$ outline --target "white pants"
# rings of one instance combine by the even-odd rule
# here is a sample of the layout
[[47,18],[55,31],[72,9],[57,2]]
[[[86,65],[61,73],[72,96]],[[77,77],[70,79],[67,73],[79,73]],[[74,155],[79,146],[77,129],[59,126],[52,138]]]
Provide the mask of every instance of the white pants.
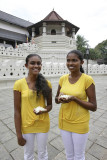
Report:
[[24,146],[24,160],[34,160],[34,146],[35,138],[36,136],[38,151],[38,160],[48,160],[47,144],[48,137],[48,133],[30,133],[28,134],[23,134],[23,136],[26,140],[26,144]]
[[60,130],[61,132],[62,139],[64,144],[66,155],[67,160],[85,160],[85,150],[86,144],[88,137],[88,133],[84,134],[80,134],[67,131],[63,130]]

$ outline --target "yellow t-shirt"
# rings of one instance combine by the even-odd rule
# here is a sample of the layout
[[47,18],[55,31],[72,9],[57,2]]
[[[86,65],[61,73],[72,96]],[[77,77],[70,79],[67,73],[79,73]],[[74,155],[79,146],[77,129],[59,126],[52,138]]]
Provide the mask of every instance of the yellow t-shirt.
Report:
[[[43,132],[41,133],[48,132],[49,128],[50,128],[50,124],[49,115],[48,113],[44,113],[39,115],[37,115],[33,112],[34,108],[38,107],[39,106],[43,107],[45,108],[46,106],[44,98],[42,94],[40,96],[38,100],[37,101],[37,96],[36,91],[34,91],[30,89],[29,88],[25,78],[19,80],[17,80],[14,85],[14,90],[21,92],[21,116],[22,124],[21,129],[22,127],[22,133],[26,134],[27,133],[38,133]],[[52,88],[51,85],[52,84],[48,81],[47,81],[50,88]]]
[[[83,133],[87,133],[89,130],[89,122],[90,116],[89,111],[78,104],[76,102],[72,101],[68,103],[61,104],[60,112],[59,113],[59,128],[63,130],[66,130],[72,132],[83,134]],[[59,84],[61,88],[60,92],[61,92],[67,95],[72,95],[84,101],[88,101],[87,100],[86,90],[92,83],[95,84],[91,76],[87,75],[83,73],[79,79],[76,83],[72,84],[69,81],[69,74],[62,76],[59,81]]]

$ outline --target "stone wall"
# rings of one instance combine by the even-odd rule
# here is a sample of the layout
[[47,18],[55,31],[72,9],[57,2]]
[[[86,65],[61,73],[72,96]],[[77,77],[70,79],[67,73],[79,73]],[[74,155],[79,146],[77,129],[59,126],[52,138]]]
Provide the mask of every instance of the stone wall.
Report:
[[[43,62],[42,63],[42,68],[41,73],[46,77],[52,81],[58,81],[58,80],[61,75],[69,73],[69,72],[66,66],[66,52],[61,53],[61,51],[53,52],[53,51],[49,53],[48,51],[44,50],[44,52],[40,50],[40,46],[38,49],[38,45],[35,43],[26,43],[18,46],[19,47],[15,49],[11,47],[6,48],[2,46],[0,46],[0,87],[12,87],[13,84],[16,79],[27,76],[28,72],[26,68],[25,67],[25,59],[27,55],[31,53],[35,53],[39,54],[42,58]],[[97,75],[101,74],[106,75],[107,73],[107,65],[102,64],[104,65],[92,64],[88,64],[88,74],[93,75]],[[83,66],[86,74],[86,72],[87,68],[86,61]]]

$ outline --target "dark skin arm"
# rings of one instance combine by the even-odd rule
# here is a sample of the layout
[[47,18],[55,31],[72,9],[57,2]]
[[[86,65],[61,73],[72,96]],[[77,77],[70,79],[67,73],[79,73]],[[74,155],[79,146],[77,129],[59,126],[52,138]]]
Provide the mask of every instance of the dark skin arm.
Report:
[[14,118],[15,124],[16,132],[18,143],[20,146],[24,146],[26,142],[27,141],[23,138],[21,130],[21,93],[18,91],[14,91]]
[[74,101],[80,105],[84,108],[88,110],[95,111],[96,111],[97,107],[96,99],[95,86],[96,85],[92,84],[90,86],[86,91],[87,96],[88,98],[88,102],[81,100],[74,96],[70,96],[67,100],[64,98],[60,98],[61,93],[60,92],[61,87],[59,85],[58,88],[57,94],[55,98],[55,101],[57,104],[62,103],[68,103],[72,101]]
[[40,111],[39,113],[33,112],[37,115],[51,111],[52,107],[52,88],[51,90],[47,100],[47,105],[45,109],[47,110],[45,111]]
[[[58,87],[57,93],[55,97],[55,101],[57,104],[62,103],[64,102],[58,97],[61,95],[60,90],[61,88],[59,84]],[[63,93],[62,92],[62,94],[63,94]]]

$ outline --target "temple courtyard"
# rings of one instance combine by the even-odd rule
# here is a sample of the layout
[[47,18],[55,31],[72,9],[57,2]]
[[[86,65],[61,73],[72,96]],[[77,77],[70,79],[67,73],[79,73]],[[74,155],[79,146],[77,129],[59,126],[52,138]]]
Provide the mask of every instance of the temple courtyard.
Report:
[[[99,75],[93,76],[92,77],[94,78],[96,86],[97,104],[98,108],[96,112],[89,112],[91,113],[90,126],[90,131],[86,148],[86,160],[107,160],[107,76],[105,75]],[[14,111],[13,100],[13,96],[12,85],[11,88],[1,89],[0,90],[0,160],[23,160],[23,147],[19,146],[17,143],[15,128],[14,123]],[[56,105],[54,101],[55,96],[58,84],[59,83],[54,81],[52,84],[53,88],[53,108],[51,112],[49,113],[50,115],[51,127],[49,133],[48,144],[48,148],[49,160],[66,160],[64,148],[60,134],[60,132],[58,126],[58,116],[60,105]],[[35,145],[35,160],[37,160],[37,151],[36,142]]]

